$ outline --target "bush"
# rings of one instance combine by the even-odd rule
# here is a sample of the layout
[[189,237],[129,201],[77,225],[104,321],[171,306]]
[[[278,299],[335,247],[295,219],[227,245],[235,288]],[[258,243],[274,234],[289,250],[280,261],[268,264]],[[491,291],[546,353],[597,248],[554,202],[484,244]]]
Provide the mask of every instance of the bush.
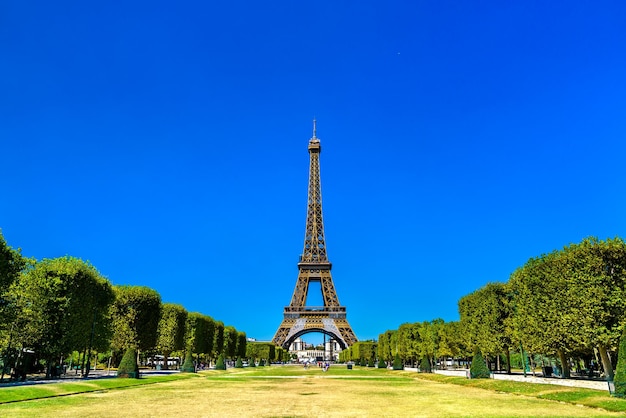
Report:
[[481,352],[477,351],[473,358],[470,368],[470,378],[490,378],[490,371],[487,366]]
[[420,372],[423,373],[431,373],[432,371],[430,362],[428,358],[429,357],[422,357],[420,364]]
[[216,365],[216,369],[219,370],[226,370],[226,366],[223,354],[220,354],[217,361]]
[[260,359],[259,363],[259,367],[265,366],[265,361],[264,359]]
[[368,363],[367,366],[369,367],[373,367],[375,366],[374,359],[372,358],[370,358]]
[[378,363],[378,368],[385,369],[387,368],[387,365],[385,361],[381,358]]
[[250,358],[249,361],[249,367],[256,367],[255,359],[254,358]]
[[193,361],[193,356],[190,350],[187,350],[184,362],[181,368],[181,372],[195,373],[195,367]]
[[360,366],[366,367],[367,365],[367,361],[365,359],[361,359],[360,362]]
[[235,365],[235,368],[243,368],[243,364],[241,358],[237,358]]
[[133,348],[129,348],[125,353],[120,363],[117,373],[117,377],[126,378],[139,378],[139,370],[137,362],[137,351]]
[[398,354],[396,354],[394,358],[393,365],[393,367],[392,365],[393,370],[403,370],[404,368],[404,367],[403,363]]
[[621,397],[626,397],[626,327],[625,327],[619,342],[618,354],[618,358],[616,367],[616,371],[614,377],[615,391],[614,396]]

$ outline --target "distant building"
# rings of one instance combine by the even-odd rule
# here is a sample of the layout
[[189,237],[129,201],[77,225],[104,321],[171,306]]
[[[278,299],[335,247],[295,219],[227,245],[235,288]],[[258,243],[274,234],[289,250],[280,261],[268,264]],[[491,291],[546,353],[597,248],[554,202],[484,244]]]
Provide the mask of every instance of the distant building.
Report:
[[339,353],[341,349],[340,345],[333,339],[326,341],[324,349],[318,349],[312,344],[308,344],[300,337],[295,339],[289,348],[289,354],[296,354],[297,358],[300,363],[324,361],[337,361]]

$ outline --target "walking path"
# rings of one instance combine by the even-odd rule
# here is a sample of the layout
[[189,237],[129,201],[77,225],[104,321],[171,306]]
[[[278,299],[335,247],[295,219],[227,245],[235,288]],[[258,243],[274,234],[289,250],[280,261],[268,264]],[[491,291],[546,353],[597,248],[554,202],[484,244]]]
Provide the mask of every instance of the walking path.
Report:
[[[576,378],[564,379],[553,377],[547,378],[535,376],[529,373],[526,377],[522,374],[518,374],[492,373],[492,378],[499,380],[508,380],[532,383],[537,383],[557,385],[592,389],[599,390],[609,390],[607,381],[603,380],[594,380],[586,378]],[[436,370],[435,373],[444,375],[453,376],[466,377],[468,371],[466,368],[461,370]]]

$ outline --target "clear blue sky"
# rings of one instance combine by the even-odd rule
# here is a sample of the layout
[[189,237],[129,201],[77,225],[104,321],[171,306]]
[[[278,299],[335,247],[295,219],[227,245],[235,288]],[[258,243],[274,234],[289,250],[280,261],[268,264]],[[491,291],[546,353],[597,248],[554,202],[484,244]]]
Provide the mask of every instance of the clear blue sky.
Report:
[[0,6],[0,148],[2,176],[0,226],[8,244],[37,259],[71,255],[90,261],[115,284],[145,285],[156,289],[163,299],[209,315],[261,339],[272,339],[293,292],[304,238],[309,157],[306,148],[315,116],[322,145],[321,168],[326,238],[336,289],[357,337],[366,340],[406,322],[458,319],[457,300],[490,281],[503,281],[528,259],[587,237],[626,237],[626,1],[273,1],[139,1],[109,2],[8,0]]

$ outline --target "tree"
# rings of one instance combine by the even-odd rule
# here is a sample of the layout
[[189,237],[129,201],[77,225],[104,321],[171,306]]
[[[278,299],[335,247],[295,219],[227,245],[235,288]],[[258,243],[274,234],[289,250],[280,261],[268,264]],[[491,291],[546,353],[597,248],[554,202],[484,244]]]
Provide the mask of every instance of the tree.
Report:
[[148,350],[156,347],[158,335],[158,327],[161,311],[161,297],[154,289],[142,286],[126,286],[114,286],[115,294],[115,300],[111,309],[114,327],[114,333],[112,341],[113,347],[120,349],[134,348],[140,351]]
[[569,377],[568,353],[591,353],[597,347],[608,379],[612,378],[613,370],[608,353],[617,344],[626,303],[626,244],[618,238],[601,241],[596,238],[587,238],[578,244],[572,244],[559,251],[533,258],[512,274],[509,283],[512,295],[513,317],[511,323],[515,341],[523,341],[524,347],[533,353],[557,353],[563,367],[563,377]]
[[161,314],[158,328],[157,349],[164,355],[164,368],[168,369],[168,357],[172,351],[181,350],[185,347],[185,338],[187,311],[180,305],[170,303],[166,303],[161,306]]
[[213,348],[214,335],[215,331],[215,322],[211,317],[195,312],[189,314],[186,323],[186,342],[189,349],[199,357],[202,354],[210,355]]
[[249,366],[251,367],[255,367],[255,361],[259,356],[259,348],[260,348],[258,344],[254,342],[251,342],[246,345],[246,356],[249,360]]
[[498,370],[500,369],[499,356],[502,352],[507,355],[507,372],[510,372],[510,357],[511,337],[507,327],[508,318],[512,315],[508,301],[508,289],[504,283],[488,283],[487,285],[462,298],[458,302],[461,326],[467,331],[466,335],[467,339],[466,344],[471,350],[478,349],[484,354],[495,356],[498,362]]
[[378,356],[384,360],[388,362],[392,361],[397,350],[396,343],[396,337],[395,335],[397,331],[393,330],[388,330],[379,335],[378,344]]
[[615,374],[614,378],[615,392],[615,396],[622,397],[626,397],[626,329],[625,327],[620,340],[618,355],[617,365]]
[[23,274],[10,290],[15,295],[22,323],[17,333],[17,339],[22,346],[34,349],[38,356],[46,361],[48,377],[52,367],[59,358],[75,350],[86,351],[95,346],[102,349],[107,347],[110,334],[108,315],[110,305],[114,296],[110,283],[90,264],[72,256],[53,259],[44,259]]
[[212,350],[214,358],[223,352],[224,342],[224,326],[223,322],[219,321],[215,323],[215,331]]
[[237,351],[237,331],[234,327],[230,326],[226,326],[224,329],[224,341],[223,352],[226,358],[232,359],[235,358]]
[[239,358],[246,357],[247,339],[246,334],[243,332],[238,332],[237,337],[237,341],[236,356]]
[[10,289],[12,284],[18,280],[21,271],[25,269],[28,264],[29,260],[23,257],[19,249],[15,250],[7,244],[0,229],[0,335],[7,330],[15,317],[14,305],[14,299],[11,295]]

